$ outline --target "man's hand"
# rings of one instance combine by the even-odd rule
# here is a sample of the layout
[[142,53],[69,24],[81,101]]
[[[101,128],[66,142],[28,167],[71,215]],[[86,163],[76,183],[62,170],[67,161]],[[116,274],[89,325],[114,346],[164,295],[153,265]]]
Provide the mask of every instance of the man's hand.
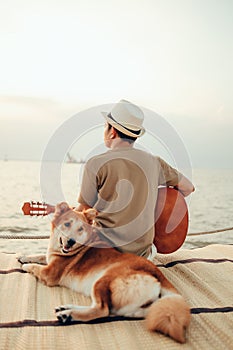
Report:
[[55,206],[47,204],[46,206],[46,210],[48,215],[55,212]]

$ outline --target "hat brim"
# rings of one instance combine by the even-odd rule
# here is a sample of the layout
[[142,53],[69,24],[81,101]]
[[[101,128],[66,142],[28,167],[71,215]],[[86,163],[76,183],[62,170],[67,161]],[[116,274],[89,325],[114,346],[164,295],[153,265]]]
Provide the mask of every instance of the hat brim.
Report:
[[125,128],[121,125],[116,122],[115,122],[110,118],[108,116],[109,112],[101,112],[102,116],[106,119],[106,121],[116,129],[124,134],[128,136],[137,138],[142,136],[145,132],[145,128],[141,127],[140,132],[139,134],[134,134],[136,133],[131,132]]

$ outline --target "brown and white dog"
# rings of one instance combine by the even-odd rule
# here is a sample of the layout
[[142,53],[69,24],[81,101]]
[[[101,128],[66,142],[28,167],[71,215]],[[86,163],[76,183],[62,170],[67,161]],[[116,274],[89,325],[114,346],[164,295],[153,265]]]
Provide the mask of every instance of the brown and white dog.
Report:
[[20,257],[18,260],[23,264],[22,269],[32,274],[48,286],[65,286],[92,298],[92,306],[65,305],[55,308],[57,319],[64,324],[74,320],[87,321],[111,315],[116,315],[140,318],[146,318],[146,325],[149,330],[162,332],[181,343],[185,343],[185,331],[190,321],[190,310],[184,299],[153,263],[141,257],[126,253],[122,254],[115,249],[103,243],[102,247],[99,233],[90,223],[97,213],[93,208],[82,212],[75,212],[64,202],[57,205],[53,221],[47,256]]

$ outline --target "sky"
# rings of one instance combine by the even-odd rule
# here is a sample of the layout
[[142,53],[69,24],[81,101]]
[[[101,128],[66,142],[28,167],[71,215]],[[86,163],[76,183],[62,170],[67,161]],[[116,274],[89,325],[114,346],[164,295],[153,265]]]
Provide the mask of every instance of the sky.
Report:
[[[233,19],[233,0],[36,0],[10,0],[0,2],[0,158],[35,160],[42,159],[44,150],[58,128],[75,114],[95,106],[114,103],[123,98],[155,112],[164,118],[176,131],[188,152],[193,167],[218,168],[233,168],[233,64]],[[87,133],[81,148],[75,148],[75,156],[80,159],[84,155],[82,147],[87,147],[90,139]],[[101,138],[103,129],[99,128],[96,138]],[[153,152],[161,151],[154,146]]]

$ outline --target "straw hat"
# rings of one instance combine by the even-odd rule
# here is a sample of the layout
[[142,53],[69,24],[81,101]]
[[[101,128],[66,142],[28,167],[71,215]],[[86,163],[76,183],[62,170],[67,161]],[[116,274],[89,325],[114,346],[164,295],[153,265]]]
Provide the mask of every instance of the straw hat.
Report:
[[128,101],[124,100],[120,100],[117,104],[116,103],[110,112],[101,112],[104,117],[108,123],[118,130],[124,134],[128,136],[135,137],[139,137],[143,135],[145,131],[144,127],[142,125],[144,119],[144,115],[141,109],[137,106]]

